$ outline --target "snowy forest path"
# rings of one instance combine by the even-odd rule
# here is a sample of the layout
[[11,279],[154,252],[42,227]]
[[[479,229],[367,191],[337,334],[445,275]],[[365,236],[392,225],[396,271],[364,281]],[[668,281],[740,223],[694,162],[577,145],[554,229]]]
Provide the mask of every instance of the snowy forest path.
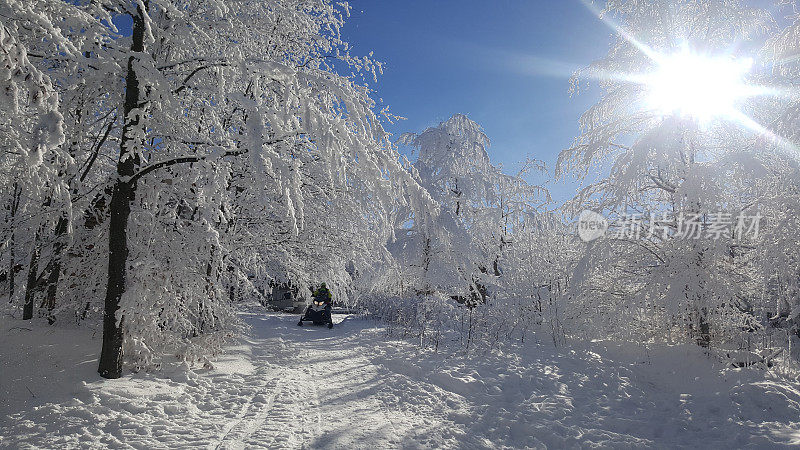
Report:
[[[102,380],[95,371],[97,343],[90,330],[64,330],[48,327],[36,331],[44,338],[34,343],[13,321],[0,323],[2,335],[9,344],[0,348],[0,361],[5,361],[0,386],[7,400],[0,402],[0,448],[72,448],[84,446],[145,449],[164,448],[240,449],[245,448],[294,449],[307,448],[392,448],[457,446],[451,430],[464,428],[446,419],[445,409],[452,409],[452,395],[431,394],[429,385],[414,382],[409,375],[396,373],[383,364],[385,354],[393,346],[378,323],[340,315],[334,316],[335,328],[296,325],[298,316],[267,312],[255,306],[240,314],[250,329],[213,361],[213,367],[190,370],[177,360],[163,362],[161,371],[130,373],[117,380]],[[40,376],[45,369],[53,376]]]
[[[398,392],[387,384],[386,369],[372,358],[377,355],[371,350],[372,344],[381,339],[380,328],[362,320],[353,320],[348,316],[335,316],[335,329],[311,326],[297,327],[294,315],[254,313],[246,318],[251,327],[251,344],[254,364],[264,364],[255,370],[259,375],[277,371],[280,387],[267,414],[249,423],[248,432],[226,440],[222,448],[396,448],[420,445],[418,433],[444,426],[449,429],[453,424],[430,420],[435,414],[421,411],[419,416],[397,407]],[[447,403],[437,401],[427,405],[432,409],[445,408]],[[418,393],[407,391],[409,396],[416,398]]]
[[[697,447],[699,441],[713,447],[774,447],[800,444],[800,385],[752,371],[722,371],[695,347],[665,347],[639,352],[633,347],[600,342],[589,348],[553,348],[546,345],[528,344],[501,352],[426,351],[411,342],[387,337],[387,328],[375,321],[336,314],[334,328],[296,325],[297,316],[266,312],[255,306],[240,314],[250,329],[213,361],[214,367],[190,370],[176,361],[155,372],[130,373],[117,380],[102,380],[96,373],[97,340],[92,339],[90,330],[64,330],[32,323],[21,329],[16,321],[0,321],[0,363],[0,448],[191,448],[220,449],[262,448],[277,449],[511,448],[616,447]],[[699,417],[710,427],[698,426]]]

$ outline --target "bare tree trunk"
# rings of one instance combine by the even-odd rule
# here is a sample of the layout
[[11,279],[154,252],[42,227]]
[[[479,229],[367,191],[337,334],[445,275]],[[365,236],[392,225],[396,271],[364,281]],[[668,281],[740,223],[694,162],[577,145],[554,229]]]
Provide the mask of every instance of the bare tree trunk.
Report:
[[467,340],[466,347],[468,350],[472,339],[472,331],[473,323],[472,319],[473,313],[473,308],[468,306],[469,312],[468,335]]
[[62,214],[58,221],[54,231],[55,241],[53,245],[53,259],[50,265],[50,270],[47,282],[47,290],[45,299],[45,303],[48,313],[48,322],[52,325],[55,321],[54,312],[58,284],[60,279],[61,267],[61,254],[66,246],[64,239],[68,225],[68,218]]
[[[103,341],[98,370],[102,377],[112,379],[121,377],[122,373],[123,317],[117,317],[120,301],[126,287],[126,270],[128,256],[127,229],[132,204],[135,194],[136,184],[128,179],[134,174],[138,164],[138,157],[134,140],[138,134],[134,130],[140,126],[139,115],[131,113],[139,106],[140,86],[134,66],[135,56],[129,56],[127,69],[125,98],[123,108],[123,126],[119,160],[117,164],[117,172],[119,176],[115,182],[109,207],[110,213],[109,236],[109,254],[108,275],[103,324]],[[133,18],[131,52],[140,54],[144,49],[144,11],[139,7]]]
[[13,299],[15,291],[15,275],[14,271],[15,259],[14,249],[15,241],[15,233],[12,227],[10,240],[9,245],[9,249],[10,257],[8,274],[9,288],[9,303],[13,303]]
[[8,278],[9,280],[9,303],[12,303],[14,299],[15,289],[15,227],[15,219],[19,204],[21,193],[18,183],[15,182],[10,211],[11,233],[9,245],[10,258]]
[[28,272],[25,294],[25,299],[22,320],[28,320],[33,318],[33,311],[35,292],[38,276],[38,263],[40,251],[39,245],[40,237],[40,233],[38,230],[35,235]]

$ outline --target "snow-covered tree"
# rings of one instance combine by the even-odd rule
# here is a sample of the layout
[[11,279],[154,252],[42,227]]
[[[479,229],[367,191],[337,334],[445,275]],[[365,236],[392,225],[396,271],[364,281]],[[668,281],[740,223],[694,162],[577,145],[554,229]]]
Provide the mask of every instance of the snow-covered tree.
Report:
[[[405,134],[400,141],[415,147],[419,152],[418,160],[409,168],[441,208],[437,210],[400,210],[396,216],[397,238],[389,247],[398,265],[395,295],[401,297],[388,304],[371,306],[383,317],[418,330],[421,340],[441,332],[443,316],[454,316],[462,337],[462,343],[468,347],[475,341],[498,342],[499,338],[522,337],[536,322],[541,323],[541,307],[537,310],[536,301],[543,301],[540,290],[561,267],[551,258],[537,258],[548,249],[556,249],[558,220],[542,208],[549,200],[547,189],[527,183],[524,178],[533,170],[544,170],[543,164],[534,160],[527,161],[516,175],[503,174],[502,168],[492,165],[488,156],[489,139],[478,124],[460,113],[420,134]],[[468,307],[451,310],[456,302]],[[563,233],[562,237],[575,241],[573,237]],[[439,345],[437,337],[432,339],[433,345]]]
[[752,110],[754,122],[762,125],[765,135],[756,148],[760,151],[755,161],[759,170],[758,182],[752,183],[750,198],[758,203],[764,216],[763,231],[755,244],[758,256],[753,263],[757,265],[765,301],[762,308],[772,314],[771,323],[780,327],[789,326],[795,334],[800,334],[800,304],[798,300],[798,282],[800,278],[800,259],[799,248],[800,224],[797,219],[800,212],[799,193],[800,168],[797,161],[797,144],[800,140],[798,129],[800,122],[800,95],[794,87],[800,80],[800,66],[798,62],[800,19],[794,2],[785,2],[782,9],[775,9],[777,22],[787,24],[771,36],[763,47],[760,56],[770,63],[768,72],[761,73],[758,82],[763,85],[773,87],[770,91],[778,95],[760,97]]
[[[758,279],[747,251],[753,243],[733,236],[737,216],[758,214],[754,188],[761,182],[764,132],[753,124],[760,119],[759,100],[752,97],[763,60],[758,58],[758,50],[773,25],[767,12],[728,0],[701,2],[670,0],[654,2],[609,0],[604,13],[621,30],[607,56],[576,75],[572,85],[577,89],[584,77],[597,78],[604,94],[581,118],[581,133],[573,146],[559,155],[558,173],[574,172],[589,182],[569,206],[573,214],[583,209],[602,211],[621,221],[616,238],[589,243],[573,280],[576,319],[592,322],[597,333],[614,332],[644,338],[688,337],[703,345],[732,338],[741,330],[758,328],[754,299],[759,295]],[[709,233],[724,221],[730,226],[720,234]],[[694,220],[697,232],[686,232]],[[757,58],[749,74],[750,58]]]
[[415,147],[419,153],[412,170],[422,186],[441,207],[436,215],[429,220],[418,220],[410,214],[400,216],[398,226],[414,225],[403,229],[405,234],[395,245],[395,255],[402,261],[409,261],[418,273],[416,277],[424,285],[414,288],[420,292],[440,292],[469,299],[470,305],[482,299],[484,288],[479,282],[480,267],[489,267],[487,261],[481,260],[474,229],[486,207],[495,201],[495,187],[499,172],[491,163],[487,151],[490,141],[478,124],[461,114],[457,114],[435,127],[429,128],[417,135],[408,133],[400,137],[400,142]]
[[[68,62],[77,57],[82,58],[68,42],[60,28],[51,26],[50,18],[69,13],[70,6],[65,4],[43,5],[11,1],[0,4],[0,40],[2,47],[0,58],[0,89],[4,95],[0,115],[0,138],[4,151],[0,158],[4,175],[1,179],[5,217],[2,232],[2,255],[8,259],[7,277],[10,301],[16,301],[18,279],[15,275],[22,271],[21,256],[28,265],[24,285],[23,318],[32,318],[37,291],[47,286],[44,304],[52,321],[56,279],[61,270],[59,265],[65,243],[67,219],[71,212],[71,184],[75,155],[65,143],[65,135],[73,131],[61,113],[63,85],[76,67]],[[60,55],[42,64],[42,55],[47,53]],[[72,19],[74,26],[82,23],[82,17]],[[87,35],[91,34],[91,26],[85,26]]]
[[[9,166],[24,158],[35,161],[50,149],[54,164],[29,164],[41,185],[34,214],[47,213],[49,231],[36,226],[20,227],[19,185],[9,178],[9,229],[30,246],[32,278],[64,273],[72,295],[102,293],[96,282],[105,283],[103,342],[99,371],[104,377],[120,377],[124,354],[135,364],[151,364],[159,352],[174,351],[190,359],[218,346],[219,337],[235,326],[230,294],[250,286],[254,273],[301,282],[324,280],[345,291],[348,274],[385,256],[380,250],[393,231],[387,213],[427,197],[400,162],[383,129],[368,90],[354,77],[339,75],[338,67],[375,77],[381,65],[351,55],[339,32],[350,7],[326,1],[287,0],[230,2],[114,1],[64,3],[58,0],[10,1],[2,4],[7,94],[16,99],[7,123],[26,117],[30,125],[2,135],[22,147]],[[106,257],[107,277],[87,277],[85,262],[98,263],[97,257]],[[46,274],[37,265],[44,234],[49,235]],[[37,58],[26,57],[26,41],[36,45]],[[72,238],[66,267],[59,266],[68,240]],[[131,21],[129,36],[113,24]],[[58,111],[59,106],[71,113],[65,121]],[[92,312],[91,299],[80,314]],[[70,130],[64,143],[62,127]],[[77,313],[78,300],[69,302]]]

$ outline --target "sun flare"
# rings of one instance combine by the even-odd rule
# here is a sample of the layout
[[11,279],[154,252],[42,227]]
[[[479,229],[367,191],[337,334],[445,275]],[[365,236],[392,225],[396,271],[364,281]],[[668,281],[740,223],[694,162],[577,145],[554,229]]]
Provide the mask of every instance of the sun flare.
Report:
[[736,107],[741,100],[750,95],[751,89],[744,80],[752,65],[752,59],[737,59],[725,57],[708,57],[686,51],[662,57],[656,58],[657,68],[646,80],[647,91],[645,104],[650,108],[663,114],[677,114],[703,121],[721,117],[731,117],[737,113]]

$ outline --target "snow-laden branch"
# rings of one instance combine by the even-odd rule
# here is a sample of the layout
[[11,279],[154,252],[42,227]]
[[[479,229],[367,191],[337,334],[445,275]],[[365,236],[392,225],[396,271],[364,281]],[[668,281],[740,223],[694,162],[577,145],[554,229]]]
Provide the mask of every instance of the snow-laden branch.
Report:
[[[178,157],[168,160],[153,163],[141,169],[137,173],[122,181],[132,184],[142,177],[150,173],[159,169],[181,164],[190,163],[194,163],[221,157],[226,157],[239,156],[247,153],[250,149],[244,148],[227,151],[220,155],[203,155]],[[269,146],[280,143],[290,138],[302,135],[305,132],[300,131],[263,142],[263,145]]]

